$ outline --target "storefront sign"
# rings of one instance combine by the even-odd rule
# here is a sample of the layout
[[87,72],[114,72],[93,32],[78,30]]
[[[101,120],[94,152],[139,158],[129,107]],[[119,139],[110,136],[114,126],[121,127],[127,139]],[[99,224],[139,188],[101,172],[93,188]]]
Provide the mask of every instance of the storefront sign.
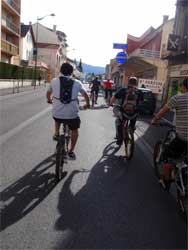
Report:
[[[47,64],[43,63],[45,62],[37,61],[37,65],[36,66],[39,67],[45,68],[48,69],[48,68]],[[33,67],[35,67],[35,62],[36,61],[29,60],[28,65],[28,66]]]
[[188,64],[184,64],[180,65],[176,65],[172,66],[169,68],[170,72],[170,77],[188,77]]
[[140,78],[139,80],[138,87],[144,87],[149,89],[155,94],[162,94],[163,92],[164,81],[158,80],[148,79],[144,79]]

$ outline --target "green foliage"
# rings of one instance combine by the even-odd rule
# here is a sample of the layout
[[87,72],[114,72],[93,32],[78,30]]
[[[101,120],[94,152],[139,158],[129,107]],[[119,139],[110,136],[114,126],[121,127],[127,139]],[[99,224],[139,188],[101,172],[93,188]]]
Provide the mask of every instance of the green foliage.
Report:
[[[34,68],[31,68],[19,66],[6,63],[2,62],[0,62],[0,79],[34,79]],[[38,76],[42,73],[40,72],[42,71],[38,70],[37,69],[36,76],[38,80]]]

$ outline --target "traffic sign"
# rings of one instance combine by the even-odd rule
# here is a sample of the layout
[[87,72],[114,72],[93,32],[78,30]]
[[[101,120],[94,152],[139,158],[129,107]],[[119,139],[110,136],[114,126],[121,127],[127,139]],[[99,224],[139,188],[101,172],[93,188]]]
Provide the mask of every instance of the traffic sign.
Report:
[[128,48],[128,44],[126,44],[114,43],[113,45],[113,49],[120,49],[127,50]]
[[119,52],[116,56],[116,62],[121,64],[125,63],[128,59],[128,57],[127,53],[123,52]]

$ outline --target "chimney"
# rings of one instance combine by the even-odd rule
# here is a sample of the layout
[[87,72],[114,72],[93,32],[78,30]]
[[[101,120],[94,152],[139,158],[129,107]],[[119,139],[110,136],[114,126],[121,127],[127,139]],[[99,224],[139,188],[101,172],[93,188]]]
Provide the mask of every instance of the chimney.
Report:
[[165,24],[168,20],[169,16],[167,15],[163,15],[163,24]]
[[53,26],[53,31],[56,32],[56,27],[58,26],[54,25]]

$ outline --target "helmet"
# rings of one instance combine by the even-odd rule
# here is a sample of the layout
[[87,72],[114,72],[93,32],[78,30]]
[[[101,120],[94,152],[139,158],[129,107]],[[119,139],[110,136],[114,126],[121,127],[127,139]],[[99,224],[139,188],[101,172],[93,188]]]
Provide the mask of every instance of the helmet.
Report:
[[138,86],[136,85],[138,85],[138,81],[136,77],[130,77],[128,81],[128,85]]

